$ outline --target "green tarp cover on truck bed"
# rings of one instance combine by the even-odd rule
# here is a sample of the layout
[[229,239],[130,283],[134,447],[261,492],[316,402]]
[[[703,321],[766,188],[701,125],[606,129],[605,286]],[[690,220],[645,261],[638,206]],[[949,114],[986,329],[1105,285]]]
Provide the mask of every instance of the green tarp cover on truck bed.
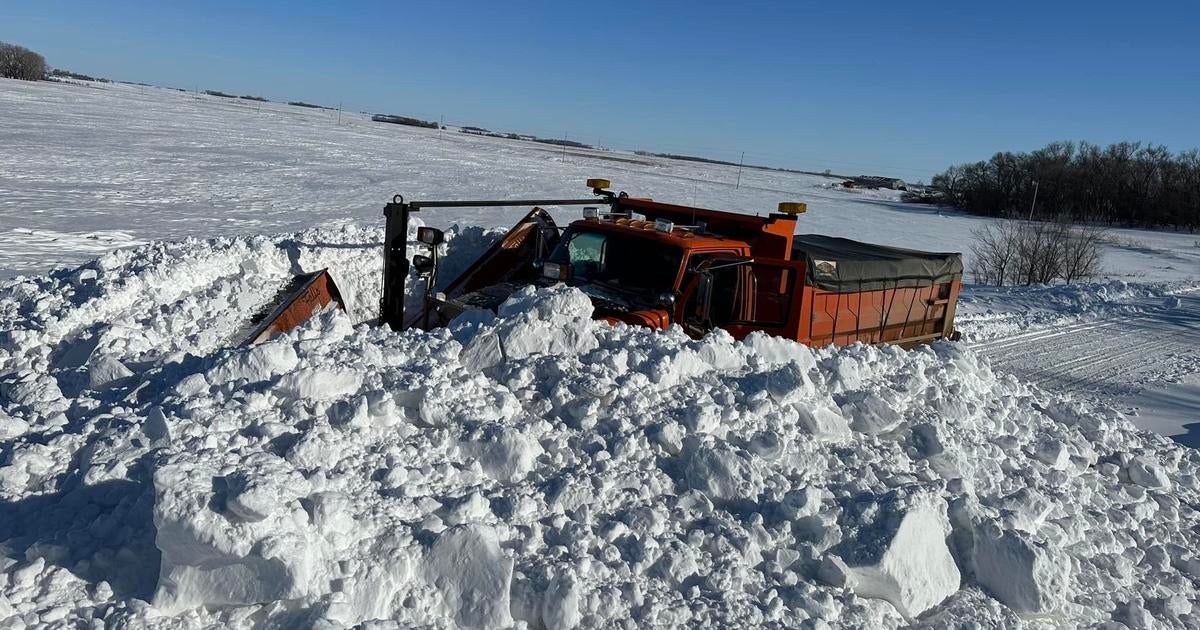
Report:
[[793,260],[806,260],[808,284],[828,291],[849,292],[914,287],[925,287],[961,278],[963,268],[960,253],[934,253],[870,244],[843,238],[810,234],[795,236],[793,242]]

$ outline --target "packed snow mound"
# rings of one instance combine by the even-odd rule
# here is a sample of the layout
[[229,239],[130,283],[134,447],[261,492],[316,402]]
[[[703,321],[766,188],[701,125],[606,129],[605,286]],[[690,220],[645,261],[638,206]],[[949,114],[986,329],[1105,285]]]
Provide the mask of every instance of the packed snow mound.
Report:
[[[495,315],[470,313],[443,330],[398,332],[365,324],[378,288],[379,232],[343,226],[290,236],[160,244],[110,254],[79,270],[7,283],[0,292],[0,626],[44,625],[345,627],[378,620],[378,627],[801,627],[1006,626],[1054,622],[1166,627],[1196,627],[1200,482],[1197,452],[1137,430],[1114,411],[1061,399],[992,370],[965,346],[945,342],[908,352],[887,346],[814,349],[757,334],[740,343],[721,331],[695,341],[676,329],[660,332],[594,322],[585,296],[567,286],[519,293]],[[331,312],[258,348],[231,348],[229,338],[290,273],[328,267],[353,300],[349,313]]]
[[1135,315],[1149,310],[1178,308],[1181,302],[1177,294],[1199,291],[1200,287],[1194,279],[1188,281],[1131,283],[1120,280],[1108,280],[1089,283],[1026,287],[1003,287],[973,286],[960,296],[956,326],[968,341],[977,342],[1013,336],[1031,329],[1042,329],[1082,321]]

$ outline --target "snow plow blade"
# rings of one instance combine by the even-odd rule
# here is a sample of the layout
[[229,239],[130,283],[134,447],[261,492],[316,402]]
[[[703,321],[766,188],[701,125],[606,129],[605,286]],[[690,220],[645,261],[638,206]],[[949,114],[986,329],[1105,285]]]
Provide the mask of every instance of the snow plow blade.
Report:
[[238,345],[249,346],[264,342],[279,334],[288,332],[312,317],[331,308],[345,309],[341,295],[327,268],[315,272],[295,276],[257,316],[250,323],[252,329]]
[[503,238],[494,244],[469,267],[446,286],[444,293],[451,298],[502,282],[529,282],[541,275],[541,271],[534,263],[545,259],[559,242],[559,230],[551,216],[542,208],[534,208],[505,234]]

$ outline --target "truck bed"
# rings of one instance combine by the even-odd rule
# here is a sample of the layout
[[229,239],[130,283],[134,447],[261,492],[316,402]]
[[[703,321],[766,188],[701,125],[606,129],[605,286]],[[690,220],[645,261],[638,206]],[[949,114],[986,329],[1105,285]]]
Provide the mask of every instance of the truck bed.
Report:
[[877,245],[841,238],[818,235],[797,235],[793,243],[793,259],[807,263],[802,302],[801,340],[814,345],[862,343],[892,343],[907,347],[954,335],[953,320],[963,268],[960,254],[927,252]]

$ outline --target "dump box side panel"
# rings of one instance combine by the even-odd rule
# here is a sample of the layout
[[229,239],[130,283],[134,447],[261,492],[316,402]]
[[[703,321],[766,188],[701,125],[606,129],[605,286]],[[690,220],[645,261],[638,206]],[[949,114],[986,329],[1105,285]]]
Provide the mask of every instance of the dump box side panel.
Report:
[[961,280],[954,280],[924,287],[906,287],[854,292],[834,292],[811,286],[805,286],[803,313],[808,316],[807,339],[801,339],[812,345],[847,345],[855,342],[872,343],[888,343],[909,347],[953,335],[953,318]]

